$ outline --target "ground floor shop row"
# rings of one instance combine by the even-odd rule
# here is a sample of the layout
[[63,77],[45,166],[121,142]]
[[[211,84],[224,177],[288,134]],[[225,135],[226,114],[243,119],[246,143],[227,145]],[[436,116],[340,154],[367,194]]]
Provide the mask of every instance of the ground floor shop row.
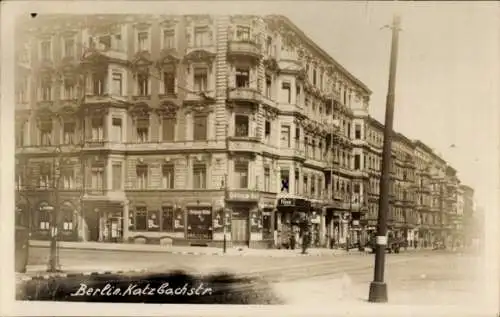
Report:
[[[63,200],[57,209],[54,200],[49,197],[43,199],[26,201],[21,199],[16,205],[16,213],[23,215],[31,229],[32,239],[50,239],[55,214],[58,213],[58,239],[69,241],[89,241],[192,245],[221,246],[225,238],[228,246],[246,246],[254,248],[264,248],[287,247],[292,237],[300,244],[302,234],[300,222],[306,220],[312,240],[312,247],[334,247],[349,243],[366,243],[370,234],[375,231],[376,221],[363,219],[355,220],[349,210],[326,208],[320,204],[304,199],[296,198],[276,199],[272,197],[248,197],[243,195],[236,199],[229,197],[212,200],[206,199],[179,199],[174,202],[164,201],[160,203],[145,199],[116,201],[104,200]],[[414,229],[397,229],[398,235],[406,236],[409,241],[432,241],[430,234]]]

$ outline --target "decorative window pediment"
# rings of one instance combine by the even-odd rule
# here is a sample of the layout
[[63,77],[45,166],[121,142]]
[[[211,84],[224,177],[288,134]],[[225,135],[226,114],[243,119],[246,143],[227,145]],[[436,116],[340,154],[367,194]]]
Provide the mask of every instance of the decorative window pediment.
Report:
[[191,52],[184,57],[184,61],[190,63],[212,63],[214,60],[216,55],[212,53],[202,49],[200,49]]
[[158,109],[156,109],[157,114],[161,117],[176,117],[177,112],[181,108],[177,104],[171,101],[166,101],[162,103]]
[[161,68],[165,65],[173,65],[177,64],[180,60],[178,56],[177,51],[176,49],[164,49],[160,51],[160,56],[157,62],[157,67]]
[[149,119],[150,114],[151,110],[149,106],[147,104],[140,102],[142,103],[135,104],[129,111],[130,114],[137,119]]

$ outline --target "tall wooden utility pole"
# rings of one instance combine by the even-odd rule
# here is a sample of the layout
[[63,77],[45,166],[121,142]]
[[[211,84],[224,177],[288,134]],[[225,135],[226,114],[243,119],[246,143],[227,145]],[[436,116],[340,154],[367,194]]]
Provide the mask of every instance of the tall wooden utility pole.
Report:
[[369,302],[388,302],[387,287],[384,279],[385,254],[387,242],[387,218],[389,211],[390,171],[391,172],[392,157],[391,152],[392,146],[393,122],[395,95],[395,82],[397,62],[398,43],[400,27],[400,17],[394,14],[392,26],[392,39],[390,63],[388,91],[386,103],[385,121],[381,180],[380,185],[380,193],[378,219],[378,224],[376,240],[376,248],[374,274],[374,280],[371,282],[369,292]]

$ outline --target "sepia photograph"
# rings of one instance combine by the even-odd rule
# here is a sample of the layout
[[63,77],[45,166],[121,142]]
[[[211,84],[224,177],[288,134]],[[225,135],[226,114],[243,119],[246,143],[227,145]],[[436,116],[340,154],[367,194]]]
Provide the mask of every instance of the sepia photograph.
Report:
[[402,314],[499,316],[498,242],[499,140],[500,9],[496,2],[317,1],[164,1],[142,2],[124,1],[24,2],[5,2],[2,11],[1,203],[2,249],[5,257],[2,264],[2,315],[83,315],[88,314],[183,315],[323,315]]

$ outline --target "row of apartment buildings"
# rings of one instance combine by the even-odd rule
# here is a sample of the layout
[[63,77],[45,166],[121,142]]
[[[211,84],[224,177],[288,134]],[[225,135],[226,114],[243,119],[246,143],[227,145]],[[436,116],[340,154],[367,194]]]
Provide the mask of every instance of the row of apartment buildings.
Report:
[[[132,15],[56,15],[20,23],[16,35],[16,211],[27,218],[34,238],[49,238],[53,210],[60,210],[60,239],[77,240],[220,245],[226,231],[231,245],[271,248],[292,229],[294,214],[305,212],[313,224],[316,243],[320,245],[339,244],[375,229],[377,215],[383,134],[383,125],[369,115],[370,90],[284,16]],[[411,240],[432,241],[435,237],[446,236],[459,226],[465,198],[472,199],[473,190],[460,184],[456,171],[423,142],[411,140],[394,132],[389,228]]]

